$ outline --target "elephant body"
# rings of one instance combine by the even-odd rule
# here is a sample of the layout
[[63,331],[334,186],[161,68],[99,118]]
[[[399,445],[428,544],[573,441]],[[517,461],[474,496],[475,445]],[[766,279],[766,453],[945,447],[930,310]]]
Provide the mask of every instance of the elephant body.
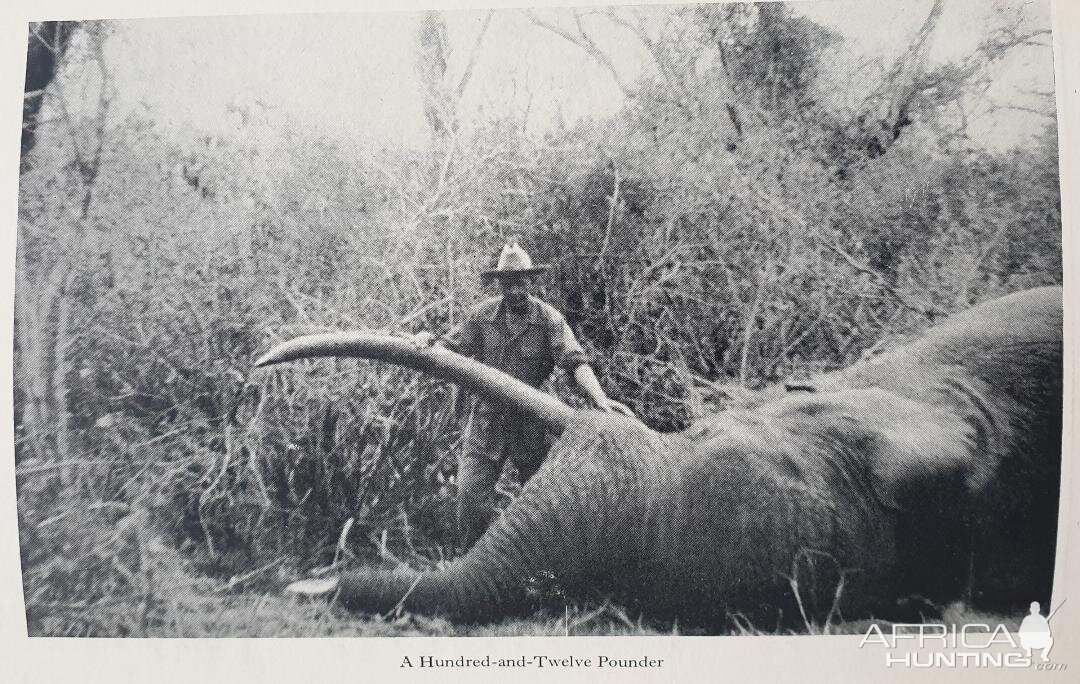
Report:
[[1062,307],[1060,287],[1012,294],[960,313],[892,352],[814,379],[806,391],[765,390],[736,408],[710,416],[678,434],[660,434],[623,417],[582,410],[549,422],[563,431],[543,466],[472,549],[444,569],[430,572],[362,570],[341,576],[339,597],[352,608],[381,613],[396,607],[468,621],[489,621],[534,610],[537,605],[606,598],[648,618],[719,630],[740,615],[757,625],[800,624],[812,619],[902,616],[903,610],[963,599],[983,608],[1009,609],[1049,599],[1053,573],[1060,469]]

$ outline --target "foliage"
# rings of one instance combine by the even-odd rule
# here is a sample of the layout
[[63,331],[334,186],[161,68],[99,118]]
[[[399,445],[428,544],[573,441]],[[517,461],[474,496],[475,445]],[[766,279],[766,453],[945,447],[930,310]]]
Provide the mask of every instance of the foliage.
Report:
[[[836,38],[784,9],[712,7],[673,10],[669,29],[679,31],[654,79],[643,79],[619,115],[531,137],[513,115],[470,127],[456,124],[454,88],[440,88],[431,146],[415,150],[322,138],[255,105],[239,108],[233,136],[178,132],[137,116],[112,121],[100,113],[43,120],[20,189],[16,412],[19,515],[28,618],[34,634],[247,634],[246,602],[224,601],[219,622],[186,624],[212,609],[186,606],[228,579],[256,589],[279,575],[356,558],[429,566],[453,556],[454,463],[463,398],[452,388],[391,368],[331,359],[254,373],[250,362],[271,344],[305,332],[349,328],[446,330],[484,293],[478,277],[509,235],[519,235],[536,260],[553,265],[541,293],[568,314],[608,391],[658,429],[676,429],[761,384],[847,364],[887,339],[912,332],[941,315],[1008,291],[1061,280],[1056,134],[1051,127],[1030,147],[1003,152],[963,149],[931,120],[915,124],[884,154],[869,159],[848,139],[842,113],[823,106],[820,55]],[[425,65],[439,64],[442,22],[427,18]],[[328,633],[340,617],[317,617],[306,627],[270,620],[284,633]],[[59,84],[86,76],[87,69],[68,69]],[[556,389],[570,402],[578,401],[562,382]],[[170,606],[165,596],[175,591],[187,598]]]

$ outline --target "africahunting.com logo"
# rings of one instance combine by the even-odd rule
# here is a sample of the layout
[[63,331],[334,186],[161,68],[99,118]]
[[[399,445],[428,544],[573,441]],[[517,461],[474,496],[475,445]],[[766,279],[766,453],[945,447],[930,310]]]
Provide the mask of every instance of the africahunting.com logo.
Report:
[[1001,623],[994,627],[987,623],[943,624],[891,624],[884,631],[878,624],[872,624],[859,644],[859,649],[875,644],[885,647],[885,667],[928,668],[1033,668],[1045,671],[1063,671],[1067,669],[1066,663],[1050,661],[1050,653],[1054,643],[1050,622],[1064,601],[1048,615],[1042,616],[1039,602],[1031,603],[1029,613],[1014,634]]

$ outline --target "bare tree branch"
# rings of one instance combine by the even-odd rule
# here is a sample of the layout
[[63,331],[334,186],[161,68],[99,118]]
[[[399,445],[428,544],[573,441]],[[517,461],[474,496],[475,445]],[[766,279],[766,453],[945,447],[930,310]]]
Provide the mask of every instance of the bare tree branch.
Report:
[[470,81],[475,64],[478,55],[483,41],[490,25],[493,14],[493,10],[489,10],[485,16],[479,33],[475,41],[462,75],[454,92],[456,101],[460,101],[465,89]]
[[992,108],[999,110],[1011,110],[1029,113],[1043,117],[1048,118],[1052,120],[1056,119],[1056,112],[1052,111],[1047,111],[1021,105],[1006,105],[994,104]]
[[1017,90],[1023,94],[1042,97],[1055,97],[1056,94],[1053,90],[1045,91],[1032,88],[1021,88]]
[[614,23],[630,31],[648,51],[661,75],[670,86],[675,86],[679,80],[671,72],[664,53],[660,45],[650,37],[641,23],[634,24],[621,17],[611,8],[607,8],[603,15]]
[[856,121],[862,130],[868,153],[873,157],[882,154],[899,136],[901,129],[910,123],[908,116],[910,106],[916,94],[928,87],[923,81],[925,74],[925,64],[930,42],[943,10],[943,0],[935,0],[923,24],[905,52],[895,62],[878,87],[869,93],[857,110]]
[[533,24],[552,32],[585,51],[611,74],[616,83],[625,96],[632,98],[637,96],[637,91],[629,85],[620,73],[609,56],[599,48],[590,36],[585,31],[581,21],[582,13],[574,12],[575,23],[579,33],[575,34],[553,23],[545,21],[539,17],[531,10],[525,10],[525,13]]
[[925,316],[935,316],[944,315],[948,313],[935,304],[921,301],[912,301],[899,292],[896,288],[889,284],[881,274],[869,266],[861,263],[839,246],[824,238],[821,244],[838,255],[856,270],[866,274],[873,278],[880,289],[886,292],[899,304],[913,312]]
[[[869,155],[873,157],[883,154],[913,120],[916,111],[928,112],[935,107],[956,103],[966,96],[985,94],[991,82],[986,75],[988,66],[1004,58],[1015,48],[1025,46],[1046,46],[1036,38],[1049,34],[1047,29],[1020,31],[1021,15],[1013,16],[1007,24],[996,29],[966,56],[956,61],[928,70],[926,66],[927,55],[943,9],[943,0],[936,0],[922,26],[903,55],[897,60],[878,86],[865,99],[857,110],[853,123],[858,128]],[[1032,111],[1042,116],[1046,112]]]

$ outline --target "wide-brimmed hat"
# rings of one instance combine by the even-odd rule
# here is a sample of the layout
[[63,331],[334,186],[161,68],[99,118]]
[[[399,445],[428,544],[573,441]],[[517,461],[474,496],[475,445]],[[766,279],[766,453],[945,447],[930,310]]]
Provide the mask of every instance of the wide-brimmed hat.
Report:
[[549,265],[534,265],[528,253],[514,241],[505,245],[501,252],[496,268],[482,272],[482,278],[494,278],[512,276],[526,276],[538,274],[548,270]]

